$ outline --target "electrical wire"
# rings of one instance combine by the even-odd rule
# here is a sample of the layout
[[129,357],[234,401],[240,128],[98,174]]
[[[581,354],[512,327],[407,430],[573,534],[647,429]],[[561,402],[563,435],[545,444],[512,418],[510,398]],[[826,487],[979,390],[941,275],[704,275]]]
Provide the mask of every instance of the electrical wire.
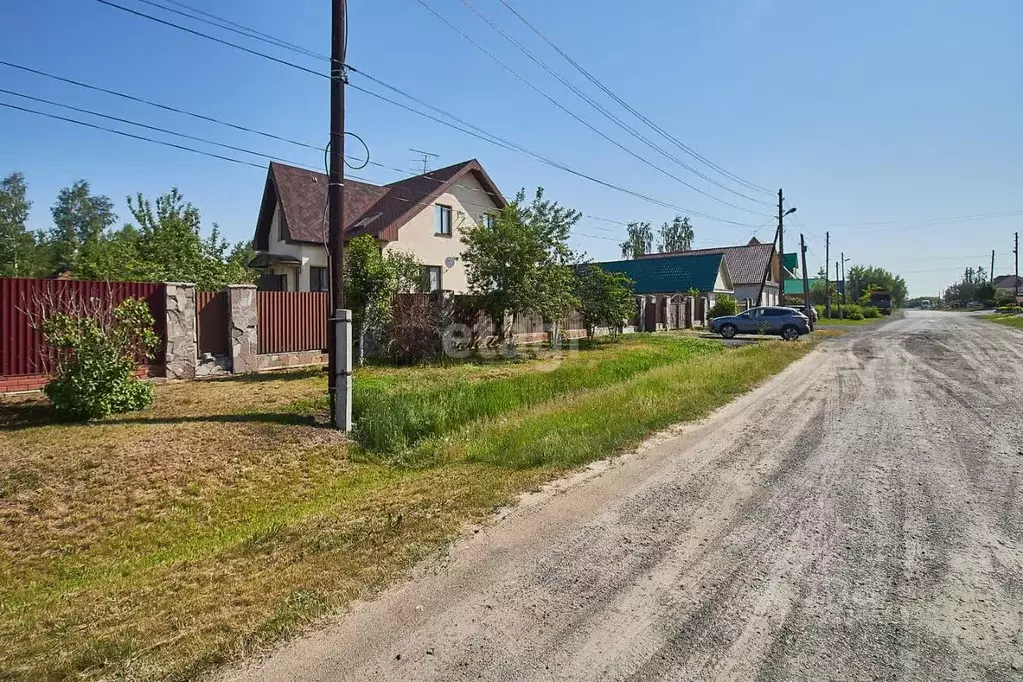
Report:
[[622,151],[658,172],[692,190],[734,209],[757,215],[764,215],[763,213],[734,204],[704,191],[654,163],[640,154],[630,149],[605,133],[562,104],[541,88],[492,53],[473,39],[445,17],[432,8],[425,0],[415,0],[422,6],[456,32],[465,40],[481,51],[531,89],[536,92],[573,119]]
[[[603,186],[667,208],[721,223],[745,226],[747,224],[721,218],[652,198],[641,193],[623,188],[585,173],[572,169],[565,165],[548,159],[517,144],[507,141],[405,92],[395,86],[388,84],[349,64],[345,64],[346,69],[417,103],[452,119],[466,127],[459,126],[356,85],[348,84],[349,87],[411,112],[501,147],[522,153],[546,164]],[[210,39],[219,44],[238,49],[253,55],[262,57],[283,65],[291,66],[305,72],[327,78],[331,76],[272,56],[148,14],[122,6],[108,0],[94,0],[100,3],[164,25],[184,31],[193,35]],[[478,131],[477,133],[470,132],[466,128]]]
[[271,55],[211,35],[146,13],[123,6],[109,0],[95,0],[95,2],[168,26],[212,41],[282,65],[288,66],[313,75],[329,78],[329,75]]
[[538,36],[556,51],[591,82],[624,108],[686,153],[728,178],[752,190],[773,195],[773,191],[744,179],[728,171],[704,157],[669,133],[642,114],[619,97],[563,50],[543,32],[531,23],[520,13],[505,0],[499,0],[503,6],[507,9]]
[[[646,137],[573,84],[546,63],[537,57],[468,0],[461,0],[464,5],[542,69],[561,83],[585,102],[597,110],[620,128],[641,141],[655,151],[706,181],[724,190],[755,203],[771,207],[775,205],[749,196],[731,188],[709,177],[686,163]],[[720,199],[688,184],[683,183],[696,191],[716,200]],[[468,40],[482,50],[479,44],[462,34]],[[424,4],[424,0],[417,0],[420,4]]]

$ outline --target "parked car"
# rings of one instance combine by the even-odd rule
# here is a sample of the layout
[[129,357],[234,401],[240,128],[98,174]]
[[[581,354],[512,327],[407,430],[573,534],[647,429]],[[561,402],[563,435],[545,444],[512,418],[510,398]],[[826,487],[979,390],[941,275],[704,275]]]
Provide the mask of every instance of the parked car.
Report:
[[713,318],[708,326],[712,333],[719,333],[725,338],[731,338],[740,333],[747,334],[767,334],[780,336],[786,340],[793,340],[811,331],[809,319],[802,313],[791,308],[767,306],[750,309],[738,315]]

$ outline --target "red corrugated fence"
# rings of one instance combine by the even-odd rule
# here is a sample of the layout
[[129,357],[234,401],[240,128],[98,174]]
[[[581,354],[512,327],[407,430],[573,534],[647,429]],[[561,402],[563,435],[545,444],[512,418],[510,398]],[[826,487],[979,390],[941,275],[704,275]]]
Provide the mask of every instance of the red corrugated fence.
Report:
[[328,292],[287,292],[257,291],[257,320],[258,352],[262,354],[326,349]]
[[99,282],[72,280],[14,278],[0,278],[0,391],[36,387],[49,371],[49,354],[41,331],[35,328],[34,322],[49,306],[66,304],[71,301],[87,301],[94,299],[116,305],[129,298],[143,299],[149,306],[155,320],[154,329],[162,339],[149,369],[149,375],[163,375],[166,316],[166,298],[163,283]]

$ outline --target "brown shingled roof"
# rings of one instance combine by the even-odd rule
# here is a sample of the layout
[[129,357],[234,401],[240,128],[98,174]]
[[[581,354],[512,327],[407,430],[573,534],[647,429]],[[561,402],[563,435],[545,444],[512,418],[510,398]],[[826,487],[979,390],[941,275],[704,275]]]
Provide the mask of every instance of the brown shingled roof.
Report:
[[[432,203],[465,175],[472,173],[495,205],[502,208],[506,202],[478,161],[474,159],[383,186],[345,179],[344,222],[346,238],[370,234],[384,241],[397,241],[399,228]],[[254,241],[256,250],[267,250],[269,246],[269,233],[275,207],[279,199],[283,211],[286,236],[290,241],[320,243],[324,241],[324,211],[327,200],[327,175],[272,161],[269,168]],[[378,215],[364,225],[355,226],[361,221]],[[483,203],[485,198],[481,195],[476,201]]]
[[740,285],[759,284],[763,279],[765,271],[774,252],[774,244],[764,244],[754,239],[747,245],[692,250],[688,251],[646,254],[642,258],[649,258],[679,255],[722,254],[734,285]]

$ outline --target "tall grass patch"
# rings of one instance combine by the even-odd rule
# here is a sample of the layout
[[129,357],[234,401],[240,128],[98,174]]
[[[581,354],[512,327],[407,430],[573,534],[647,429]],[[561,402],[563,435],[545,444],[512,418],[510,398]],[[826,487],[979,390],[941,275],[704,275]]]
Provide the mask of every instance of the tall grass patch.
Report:
[[354,438],[361,447],[372,453],[391,455],[404,453],[422,441],[449,433],[471,422],[541,403],[575,392],[614,385],[653,369],[722,352],[721,345],[713,341],[660,336],[656,342],[622,348],[605,347],[601,351],[570,356],[553,370],[520,373],[478,381],[459,378],[435,385],[397,389],[378,380],[361,385],[356,381],[353,409],[356,423]]

